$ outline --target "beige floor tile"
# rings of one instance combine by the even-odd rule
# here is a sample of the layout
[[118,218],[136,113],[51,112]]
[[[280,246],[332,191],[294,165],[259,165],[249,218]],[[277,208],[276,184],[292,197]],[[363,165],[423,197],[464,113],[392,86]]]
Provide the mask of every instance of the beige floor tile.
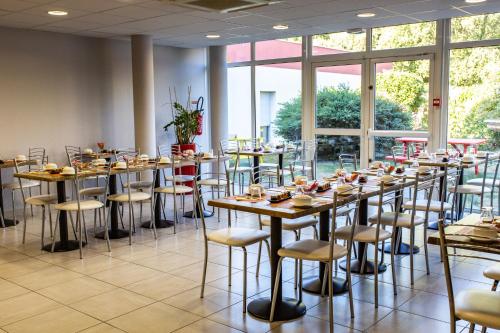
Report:
[[[391,308],[396,308],[407,301],[418,293],[419,291],[397,285],[397,295],[394,295],[393,285],[388,283],[379,282],[378,289],[379,297],[378,299],[379,305]],[[353,285],[353,298],[368,303],[375,303],[374,294],[375,282],[371,279],[361,279],[360,281]]]
[[219,311],[242,300],[240,295],[234,294],[227,291],[208,286],[206,286],[204,292],[204,298],[200,298],[201,287],[197,287],[174,296],[162,301],[165,303],[198,315],[204,317]]
[[133,261],[159,255],[165,252],[161,250],[156,248],[155,248],[138,244],[133,244],[130,246],[124,246],[117,248],[112,248],[112,253],[105,252],[104,254],[112,257],[128,261]]
[[82,260],[78,259],[65,262],[59,265],[70,270],[80,273],[89,275],[93,274],[125,264],[127,262],[104,255],[98,255],[87,258],[87,257]]
[[112,291],[89,298],[71,305],[71,307],[101,320],[109,320],[134,310],[138,308],[143,307],[153,302],[153,300],[137,294],[121,289],[117,289]]
[[176,270],[193,265],[201,265],[201,260],[196,258],[172,252],[167,253],[147,258],[136,260],[134,261],[136,264],[155,269],[164,272],[169,273]]
[[[306,315],[294,321],[288,322],[284,322],[279,326],[271,330],[270,333],[325,333],[329,332],[329,323],[328,321],[309,316]],[[337,333],[349,333],[362,332],[351,328],[345,327],[334,323],[334,331]]]
[[128,264],[118,266],[114,268],[110,269],[91,275],[91,277],[104,281],[117,286],[123,286],[158,276],[162,276],[161,272],[145,267],[131,263],[126,263]]
[[389,332],[400,333],[420,333],[441,332],[445,333],[449,332],[449,324],[436,320],[400,311],[394,311],[370,328],[367,332],[374,333],[385,333]]
[[39,314],[61,307],[61,305],[47,298],[32,292],[27,294],[8,299],[0,302],[0,309],[4,309],[0,313],[0,326],[4,326],[11,323]]
[[198,285],[196,282],[182,278],[170,275],[166,273],[162,273],[161,275],[147,279],[125,286],[124,288],[139,294],[159,301],[178,294],[195,287]]
[[0,301],[4,300],[24,294],[28,293],[31,291],[27,289],[10,282],[2,279],[0,279]]
[[32,258],[24,259],[0,265],[0,277],[5,278],[12,278],[23,275],[38,271],[42,269],[50,267],[51,265],[43,261]]
[[37,290],[62,283],[81,277],[82,275],[78,273],[56,266],[52,266],[38,271],[21,276],[16,277],[9,279],[12,281],[20,285],[33,290]]
[[93,296],[95,296],[109,291],[117,287],[110,284],[88,277],[81,277],[67,282],[54,285],[37,291],[41,294],[58,302],[65,304],[71,304]]
[[[203,263],[197,263],[192,265],[188,266],[169,272],[170,274],[191,280],[200,285],[202,279],[203,271]],[[212,263],[208,263],[207,268],[206,283],[228,276],[228,267]],[[232,270],[233,274],[238,273],[236,272],[240,271],[234,268]]]
[[152,333],[159,332],[163,333],[170,332],[187,325],[201,318],[188,312],[180,310],[171,306],[161,303],[155,303],[124,315],[109,321],[110,324],[130,333],[140,333],[145,332]]
[[62,307],[25,319],[4,327],[8,332],[17,333],[29,332],[38,333],[49,333],[56,332],[60,333],[71,332],[78,332],[82,330],[95,325],[99,323],[99,321],[82,313],[66,307]]
[[180,329],[175,331],[175,333],[197,333],[201,332],[206,333],[241,333],[241,331],[235,329],[221,324],[204,318]]
[[[232,275],[232,282],[231,286],[228,286],[228,276],[208,283],[208,285],[212,286],[216,288],[225,290],[242,295],[243,295],[243,273],[244,272],[240,271]],[[270,289],[271,282],[270,278],[263,276],[255,277],[255,274],[247,273],[247,296],[250,297],[254,295]]]
[[26,255],[20,252],[11,250],[4,248],[0,248],[0,265],[3,264],[23,259],[27,259],[30,258]]
[[[347,297],[339,296],[334,298],[334,322],[343,326],[350,327],[359,330],[365,330],[389,314],[392,310],[386,307],[380,306],[376,309],[373,303],[362,302],[354,300],[354,318],[351,318],[349,307],[349,301]],[[317,306],[308,310],[307,314],[324,320],[328,320],[328,302],[324,301]]]
[[101,324],[91,327],[80,332],[83,333],[122,333],[123,331],[117,328],[105,323],[101,323]]

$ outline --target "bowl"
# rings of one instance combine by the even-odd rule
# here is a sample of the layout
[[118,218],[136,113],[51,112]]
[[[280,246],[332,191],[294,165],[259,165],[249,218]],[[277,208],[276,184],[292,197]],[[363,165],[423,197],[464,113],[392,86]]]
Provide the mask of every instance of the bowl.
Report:
[[27,157],[24,155],[17,155],[15,158],[16,160],[22,162],[27,160]]
[[146,154],[141,154],[139,157],[139,158],[141,161],[145,161],[149,160],[149,156]]
[[93,150],[90,148],[85,148],[83,151],[84,154],[93,154]]
[[370,166],[371,169],[377,169],[384,165],[384,163],[380,161],[377,161],[373,162]]
[[341,194],[346,192],[350,192],[353,188],[353,186],[349,184],[343,184],[338,186],[337,187],[337,192]]
[[204,158],[212,158],[214,157],[213,153],[208,152],[204,152],[202,156]]
[[126,162],[119,161],[118,163],[117,161],[114,167],[116,169],[126,169],[127,167]]
[[58,167],[56,163],[48,163],[44,166],[44,170],[56,170]]
[[474,156],[469,154],[465,154],[462,159],[463,162],[469,163],[474,162]]
[[97,166],[107,165],[105,164],[107,163],[106,159],[96,159],[92,161],[93,164]]
[[487,154],[487,152],[485,151],[478,151],[476,155],[478,158],[485,158]]
[[187,151],[186,149],[183,153],[187,154],[189,156],[194,156],[195,153],[194,150],[188,149]]
[[431,167],[427,166],[419,166],[417,170],[417,172],[422,174],[426,174],[430,173],[431,169]]
[[171,159],[169,157],[165,156],[161,156],[158,163],[161,164],[166,164],[171,163]]
[[294,181],[295,185],[307,185],[307,177],[305,176],[297,176]]
[[389,175],[384,175],[380,178],[381,180],[384,184],[385,184],[393,182],[395,178],[393,176]]
[[67,166],[66,166],[62,168],[61,174],[64,175],[74,175],[76,171],[75,172],[75,168]]
[[298,207],[305,206],[311,206],[312,204],[312,200],[313,200],[311,196],[303,194],[299,194],[292,197],[292,199],[293,205]]

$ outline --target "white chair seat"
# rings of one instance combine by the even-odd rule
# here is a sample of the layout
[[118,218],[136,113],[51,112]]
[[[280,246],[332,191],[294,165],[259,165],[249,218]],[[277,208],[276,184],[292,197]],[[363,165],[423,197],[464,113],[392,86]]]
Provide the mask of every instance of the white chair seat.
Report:
[[254,229],[246,228],[223,228],[210,233],[207,236],[208,240],[217,243],[225,245],[232,246],[241,247],[251,245],[266,239],[271,235],[269,233],[263,230]]
[[280,165],[276,163],[260,163],[259,166],[263,168],[276,168]]
[[[39,181],[22,179],[21,181],[22,183],[23,188],[30,188],[39,186],[41,184]],[[20,189],[20,185],[18,181],[15,181],[15,182],[4,184],[3,187],[5,189],[15,190]]]
[[500,263],[499,265],[498,263],[488,267],[484,270],[483,275],[487,278],[498,281],[500,280]]
[[[282,229],[290,231],[297,230],[316,225],[319,221],[312,217],[310,218],[305,217],[307,218],[291,219],[282,219]],[[262,218],[261,221],[263,226],[271,226],[271,220],[268,218]]]
[[[297,259],[317,261],[327,262],[329,260],[330,250],[330,243],[327,241],[309,239],[291,242],[278,250],[278,255],[281,257],[285,257]],[[332,261],[346,256],[348,252],[347,248],[338,244],[334,244]]]
[[[261,171],[261,175],[268,176],[275,176],[277,175],[277,171],[272,169],[267,169],[269,170],[263,170]],[[290,170],[286,169],[282,169],[281,171],[280,169],[280,175],[289,175],[291,173]]]
[[[431,200],[429,208],[429,211],[434,212],[440,212],[441,208],[441,202],[437,200]],[[417,201],[416,199],[415,209],[418,211],[425,211],[427,208],[427,200],[419,199]],[[403,206],[404,209],[412,209],[413,205],[413,201],[407,201]],[[443,207],[444,211],[446,211],[451,210],[452,206],[452,205],[447,202],[443,202]]]
[[[95,200],[83,200],[81,201],[80,202],[80,206],[81,210],[93,210],[101,208],[104,206],[102,202]],[[78,209],[78,205],[77,201],[72,201],[68,202],[60,203],[54,206],[55,209],[65,211],[77,211]]]
[[240,167],[242,166],[236,168],[236,172],[242,173],[243,172],[251,172],[252,170],[252,168],[250,167]]
[[105,187],[90,187],[92,188],[87,188],[80,190],[80,195],[85,196],[93,197],[103,195],[107,192],[106,191]]
[[455,312],[457,317],[466,321],[472,322],[478,325],[500,330],[500,295],[498,292],[483,290],[465,290],[460,292],[459,292],[455,299]]
[[[411,214],[399,213],[396,226],[398,227],[411,228]],[[393,212],[383,212],[381,215],[381,224],[388,226],[391,226],[397,213]],[[424,218],[416,215],[414,219],[414,226],[419,225],[425,222]],[[377,223],[378,215],[373,215],[368,218],[369,223]]]
[[[144,189],[149,188],[152,186],[152,182],[150,181],[138,181],[134,182],[131,182],[130,184],[130,188],[133,189]],[[129,184],[127,183],[123,184],[124,188],[128,188]]]
[[[473,185],[467,184],[463,185],[458,185],[456,189],[454,188],[456,187],[451,187],[448,189],[451,193],[455,193],[456,192],[460,194],[470,194],[481,195],[482,193],[482,186]],[[485,186],[484,191],[486,193],[491,191],[491,188],[486,187]]]
[[212,178],[208,179],[203,179],[198,182],[199,185],[206,186],[226,186],[227,184],[227,180],[223,179],[219,179]]
[[[494,185],[493,183],[493,179],[488,178],[486,179],[485,180],[485,186],[490,187],[500,187],[500,179],[497,179]],[[483,178],[475,178],[468,181],[467,180],[467,185],[469,185],[482,186],[483,182]]]
[[42,206],[52,204],[57,204],[58,200],[56,195],[39,195],[37,196],[32,196],[28,198],[25,199],[26,204],[37,206]]
[[[175,175],[175,182],[184,182],[193,181],[195,177],[196,176],[188,175]],[[172,176],[166,176],[165,179],[166,180],[172,182],[170,181],[174,181],[174,177]]]
[[[194,190],[192,188],[184,185],[176,185],[175,188],[175,193],[178,194],[185,194],[190,193]],[[156,193],[159,193],[174,194],[174,187],[172,186],[167,186],[165,187],[159,187],[154,189],[155,194]]]
[[[376,240],[376,228],[368,226],[361,225],[357,225],[354,234],[354,241],[369,243],[374,243]],[[352,230],[352,225],[340,227],[335,230],[335,237],[339,239],[346,240],[350,239]],[[384,229],[380,228],[379,235],[379,241],[382,241],[391,238],[392,234]]]
[[[344,216],[349,213],[351,212],[351,208],[348,207],[348,206],[344,206],[337,209],[337,216]],[[320,213],[318,211],[317,213],[313,213],[313,216],[318,217],[320,216]]]
[[[132,202],[136,202],[145,201],[151,198],[151,196],[149,193],[141,192],[131,192],[130,195],[130,199]],[[127,193],[119,193],[121,194],[116,194],[108,196],[108,200],[118,202],[128,202],[129,198]]]

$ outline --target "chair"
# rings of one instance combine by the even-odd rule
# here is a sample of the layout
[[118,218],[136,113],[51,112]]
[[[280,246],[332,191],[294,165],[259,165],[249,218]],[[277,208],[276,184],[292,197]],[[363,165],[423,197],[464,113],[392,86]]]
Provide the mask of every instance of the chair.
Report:
[[[76,212],[76,225],[79,233],[78,237],[79,243],[80,259],[83,259],[83,231],[85,231],[85,237],[87,240],[87,235],[83,215],[85,211],[94,210],[102,210],[105,217],[105,237],[107,244],[108,252],[111,252],[108,230],[108,224],[110,209],[107,210],[108,215],[106,215],[106,203],[107,191],[103,196],[102,201],[92,199],[84,200],[81,199],[80,190],[80,179],[79,175],[81,163],[80,161],[73,161],[72,165],[75,167],[75,175],[71,177],[76,191],[76,200],[56,204],[54,207],[57,211],[56,223],[54,224],[51,252],[54,252],[55,246],[55,235],[59,221],[59,216],[61,212],[71,214],[72,212]],[[105,188],[108,188],[111,167],[110,163],[106,168],[106,184]]]
[[[378,257],[379,247],[379,243],[384,244],[387,240],[391,239],[391,262],[394,294],[397,295],[397,289],[394,262],[394,256],[396,239],[394,231],[398,220],[398,214],[392,214],[391,224],[392,228],[391,232],[385,230],[386,224],[383,223],[383,211],[379,209],[377,214],[373,217],[368,218],[371,225],[360,225],[354,222],[352,225],[347,225],[336,229],[335,234],[338,239],[357,242],[366,243],[361,261],[361,271],[364,271],[367,259],[368,244],[374,245],[374,276],[375,280],[374,287],[374,293],[375,307],[378,308],[378,273],[379,261]],[[383,182],[380,182],[378,200],[380,208],[384,204],[385,195],[394,193],[394,197],[396,201],[396,206],[398,210],[401,205],[406,179],[404,177],[400,189],[396,194],[394,187],[385,187]],[[384,253],[382,250],[382,263],[384,258]]]
[[231,174],[230,178],[232,187],[232,193],[235,194],[235,179],[238,175],[238,183],[241,194],[244,190],[245,180],[245,174],[249,173],[248,174],[249,184],[251,180],[252,167],[248,166],[241,166],[240,147],[239,142],[235,140],[221,140],[219,144],[220,151],[223,157],[227,153],[236,153],[235,157],[228,161],[228,170],[230,170]]
[[491,189],[490,194],[490,206],[493,207],[493,203],[494,193],[497,188],[498,194],[497,210],[500,215],[500,181],[498,178],[499,169],[500,165],[500,158],[496,158],[498,159],[494,162],[496,164],[494,173],[493,178],[484,178],[484,174],[482,178],[475,178],[467,181],[467,185],[482,186],[484,181],[485,188]]
[[355,154],[339,154],[339,158],[340,168],[342,169],[346,169],[347,171],[348,166],[351,166],[352,168],[351,172],[352,171],[357,171],[357,166],[358,162],[357,158]]
[[[173,227],[175,235],[176,231],[176,226],[178,222],[177,201],[177,195],[181,195],[183,204],[181,205],[184,211],[184,200],[186,194],[193,194],[193,202],[194,204],[196,199],[194,195],[193,188],[189,186],[181,184],[186,181],[184,177],[183,179],[180,174],[181,166],[181,162],[176,160],[178,156],[174,155],[169,156],[171,161],[170,168],[165,168],[164,171],[171,169],[171,175],[164,173],[164,185],[157,187],[153,186],[153,202],[156,202],[156,197],[163,194],[165,197],[170,194],[173,198],[174,218],[174,223]],[[196,177],[191,176],[191,180],[196,180]],[[165,211],[163,206],[163,214],[166,215]],[[166,197],[165,200],[166,203]]]
[[[453,284],[449,262],[449,256],[456,257],[479,259],[494,261],[498,264],[500,261],[498,257],[476,255],[475,253],[487,252],[499,255],[500,251],[486,244],[478,243],[470,241],[466,242],[460,242],[458,238],[463,238],[456,228],[463,225],[457,224],[446,226],[444,218],[439,220],[439,226],[440,246],[445,274],[446,284],[449,302],[450,320],[450,332],[456,333],[456,321],[461,320],[470,322],[469,332],[474,332],[476,325],[483,326],[483,333],[487,328],[500,329],[500,297],[497,291],[493,291],[470,289],[465,289],[454,296]],[[480,229],[480,226],[464,225],[469,229],[473,228]],[[448,247],[452,247],[454,250],[452,254],[448,254]],[[466,251],[455,251],[455,249],[464,250]]]
[[[49,194],[32,196],[30,194],[27,198],[25,194],[25,189],[23,183],[19,177],[18,179],[19,187],[22,198],[23,204],[24,225],[23,230],[23,238],[22,243],[25,244],[26,233],[27,227],[27,220],[26,211],[27,205],[38,206],[42,208],[42,219],[41,242],[41,246],[43,249],[44,243],[45,229],[46,217],[46,213],[48,213],[50,225],[50,234],[52,238],[52,219],[50,206],[56,204],[57,204],[57,196]],[[21,173],[19,163],[15,158],[14,162],[15,168],[16,173]]]
[[[330,332],[333,332],[333,327],[334,323],[333,316],[333,288],[331,283],[333,276],[333,262],[346,256],[347,267],[346,271],[349,293],[351,318],[354,314],[352,291],[352,286],[350,272],[350,267],[352,243],[354,236],[354,228],[351,228],[350,236],[348,236],[348,246],[342,246],[336,243],[336,214],[332,214],[332,218],[330,232],[330,240],[326,241],[314,239],[300,240],[287,244],[277,251],[279,258],[274,291],[272,298],[270,320],[272,322],[274,318],[277,294],[279,287],[282,265],[284,258],[290,258],[299,260],[299,302],[302,302],[302,264],[303,260],[320,262],[325,264],[325,272],[323,278],[322,295],[324,292],[328,283],[329,316]],[[335,191],[333,197],[332,211],[336,212],[338,207],[342,206],[342,202],[354,202],[354,223],[357,223],[359,206],[360,192],[340,199],[337,191]]]
[[391,148],[392,155],[391,156],[387,156],[386,159],[392,159],[394,165],[401,164],[405,161],[409,159],[409,151],[405,145],[399,144],[392,147]]
[[420,154],[422,152],[426,151],[427,147],[427,143],[425,142],[412,142],[408,144],[408,148],[410,157],[415,158],[417,158]]
[[246,247],[258,243],[265,242],[270,256],[270,247],[267,240],[271,235],[266,231],[247,228],[231,227],[231,213],[228,214],[228,227],[220,229],[207,234],[207,230],[204,216],[202,212],[203,208],[201,202],[200,194],[198,191],[198,187],[197,183],[194,187],[195,194],[197,198],[196,203],[197,208],[200,214],[202,228],[205,248],[203,272],[202,278],[200,298],[204,298],[204,292],[208,260],[208,246],[209,242],[216,243],[216,244],[228,246],[229,250],[228,285],[231,286],[232,264],[232,247],[240,247],[243,251],[243,313],[246,313],[247,291],[247,252]]
[[[141,177],[141,172],[137,173],[135,182],[128,178],[127,182],[123,182],[122,174],[119,174],[120,183],[122,187],[122,192],[126,188],[130,186],[132,189],[140,191],[150,189],[152,185],[152,181],[142,180]],[[115,153],[115,159],[118,160],[118,156],[123,157],[125,153],[127,155],[136,157],[140,156],[140,152],[134,148],[119,148]]]
[[[154,182],[150,182],[151,186],[149,192],[142,189],[143,190],[132,191],[132,186],[128,186],[124,188],[124,192],[111,195],[108,196],[108,200],[123,205],[128,204],[129,214],[129,245],[132,245],[132,234],[135,229],[135,219],[133,205],[134,203],[138,203],[141,205],[140,220],[142,220],[142,204],[146,202],[150,202],[151,214],[151,220],[150,227],[152,227],[155,239],[157,238],[156,227],[154,221],[154,204],[152,199],[153,187]],[[126,168],[126,183],[131,185],[131,175],[134,171],[133,161],[137,158],[137,153],[125,152],[120,152],[116,154],[116,162],[125,162]],[[152,171],[153,180],[157,171],[157,161],[155,167]]]
[[315,178],[317,144],[316,140],[303,140],[297,142],[294,154],[295,155],[294,159],[290,164],[290,170],[292,181],[294,181],[297,175],[309,176],[310,174],[311,180]]

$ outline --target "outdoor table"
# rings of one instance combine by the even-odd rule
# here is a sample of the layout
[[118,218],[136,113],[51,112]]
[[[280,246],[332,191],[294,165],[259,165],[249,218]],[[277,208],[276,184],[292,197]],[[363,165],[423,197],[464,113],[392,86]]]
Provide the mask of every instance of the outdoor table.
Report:
[[[0,203],[1,213],[4,221],[5,227],[8,227],[13,226],[18,224],[19,222],[18,220],[14,221],[13,219],[8,219],[5,217],[5,213],[3,195],[3,188],[2,173],[3,169],[13,169],[15,166],[13,158],[8,160],[5,160],[0,163]],[[17,162],[20,166],[29,165],[36,165],[39,163],[35,160],[30,160],[32,161]],[[4,226],[0,225],[3,229]]]
[[[457,138],[450,138],[447,142],[458,152],[462,154],[467,153],[468,147],[472,147],[474,153],[477,153],[478,146],[487,142],[487,139],[479,139]],[[427,144],[428,140],[427,138],[413,137],[401,137],[394,139],[397,141],[403,143],[405,151],[407,151],[407,145],[411,143],[423,143]],[[459,145],[463,146],[462,150],[460,149]]]

